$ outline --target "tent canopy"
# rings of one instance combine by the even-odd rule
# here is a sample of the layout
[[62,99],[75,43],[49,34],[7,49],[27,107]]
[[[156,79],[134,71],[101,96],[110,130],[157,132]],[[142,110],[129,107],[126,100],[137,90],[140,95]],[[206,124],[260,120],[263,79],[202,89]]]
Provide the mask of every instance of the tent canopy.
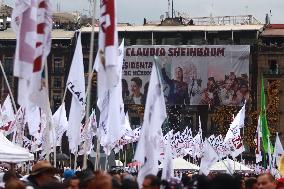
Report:
[[[176,170],[199,170],[199,166],[196,165],[189,162],[188,162],[182,158],[175,158],[177,159],[173,159],[173,169]],[[163,164],[161,164],[160,163],[159,168],[163,168]]]
[[4,136],[2,132],[0,132],[0,162],[18,163],[26,161],[30,161],[34,160],[34,155],[32,154],[26,149],[16,145],[11,142]]
[[123,166],[123,163],[119,160],[115,160],[115,165],[118,166]]
[[252,172],[253,170],[246,166],[236,161],[234,161],[230,159],[224,159],[223,161],[219,161],[214,164],[210,169],[212,171],[232,171],[236,170],[234,171],[239,171]]

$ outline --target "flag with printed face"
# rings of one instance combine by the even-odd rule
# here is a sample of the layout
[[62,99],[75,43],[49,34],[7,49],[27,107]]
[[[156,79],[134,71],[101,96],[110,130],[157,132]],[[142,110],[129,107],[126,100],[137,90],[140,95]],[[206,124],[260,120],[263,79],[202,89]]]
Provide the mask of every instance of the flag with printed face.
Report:
[[136,160],[142,164],[142,166],[138,174],[138,182],[141,188],[144,177],[148,174],[152,174],[156,175],[158,171],[158,161],[160,153],[160,143],[162,136],[162,132],[161,127],[163,123],[167,116],[166,111],[165,101],[163,92],[161,82],[158,71],[155,64],[153,64],[152,72],[150,78],[149,89],[147,95],[143,124],[141,132],[141,135],[139,139],[134,158]]
[[49,0],[30,0],[24,1],[20,0],[16,0],[14,9],[13,9],[11,25],[16,34],[17,41],[14,65],[14,76],[19,77],[18,103],[24,107],[28,107],[36,105],[46,110],[48,105],[47,96],[48,95],[42,79],[42,74],[47,57],[50,51],[51,43],[52,18],[51,7]]
[[83,57],[81,39],[81,33],[79,33],[75,50],[72,62],[67,81],[67,87],[72,94],[71,108],[70,109],[69,115],[67,135],[69,140],[69,149],[70,149],[72,153],[74,153],[78,151],[78,146],[80,143],[80,130],[81,122],[84,116],[85,112],[85,97],[86,99],[85,90],[85,83],[84,72]]

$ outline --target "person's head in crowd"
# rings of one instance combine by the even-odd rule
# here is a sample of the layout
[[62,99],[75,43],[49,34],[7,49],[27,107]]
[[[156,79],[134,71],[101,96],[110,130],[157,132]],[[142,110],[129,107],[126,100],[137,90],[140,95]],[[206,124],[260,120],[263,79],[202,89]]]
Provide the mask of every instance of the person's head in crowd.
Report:
[[233,82],[231,81],[233,80],[227,79],[224,81],[224,87],[226,90],[230,90]]
[[183,69],[181,67],[177,67],[175,70],[175,79],[180,82],[183,82]]
[[8,171],[4,173],[3,178],[3,183],[4,181],[6,187],[7,183],[13,182],[18,180],[18,179],[15,172],[9,171]]
[[269,173],[263,173],[265,174],[260,174],[257,178],[258,189],[276,189],[276,183],[274,177]]
[[245,81],[249,80],[248,79],[248,75],[246,74],[241,74],[241,78]]
[[122,79],[122,87],[123,97],[129,96],[129,92],[128,85],[127,81],[124,79]]
[[80,180],[75,176],[72,177],[65,180],[64,181],[64,182],[67,186],[68,189],[79,189],[79,186]]
[[55,182],[58,180],[55,178],[55,174],[58,173],[58,169],[57,169],[51,165],[49,161],[46,160],[38,161],[38,162],[32,166],[32,170],[30,174],[28,179],[34,184],[38,186],[40,186],[39,187],[51,182]]
[[119,189],[139,189],[139,186],[137,182],[133,180],[126,179],[125,178],[122,182],[121,188]]
[[64,170],[63,174],[63,178],[66,179],[73,178],[71,177],[75,176],[75,171],[70,169],[65,169],[67,170]]
[[245,189],[258,189],[257,179],[254,177],[249,177],[251,178],[247,178],[245,181]]
[[243,83],[240,85],[240,91],[242,94],[246,94],[248,92],[248,88],[247,84]]
[[276,189],[284,189],[284,178],[281,178],[277,180],[276,183]]
[[135,77],[131,79],[131,90],[132,94],[134,97],[138,97],[141,96],[141,90],[140,92],[142,85],[142,81],[139,77]]
[[112,177],[112,189],[120,189],[121,185],[121,181],[119,177],[119,179],[114,177]]
[[84,189],[87,188],[88,184],[93,180],[95,179],[95,175],[94,174],[91,170],[87,169],[86,170],[78,171],[77,170],[76,175],[79,180],[79,187],[80,189]]
[[160,187],[160,181],[158,177],[154,175],[151,174],[146,176],[145,177],[142,184],[142,189],[159,189]]
[[208,78],[207,87],[208,89],[211,93],[211,89],[212,91],[215,85],[216,85],[215,78],[214,77],[210,77]]
[[7,184],[5,184],[5,189],[25,189],[26,187],[24,183],[19,180],[15,180],[7,182]]
[[236,76],[234,72],[230,72],[229,79],[233,81],[236,79]]
[[57,182],[51,182],[47,183],[40,187],[40,189],[68,189],[68,187],[64,184]]
[[228,174],[217,174],[212,180],[210,184],[210,189],[240,189],[241,187],[240,183],[232,176]]
[[111,176],[108,174],[101,172],[96,172],[95,174],[95,178],[91,180],[90,181],[87,186],[86,189],[112,189],[113,185],[113,181]]

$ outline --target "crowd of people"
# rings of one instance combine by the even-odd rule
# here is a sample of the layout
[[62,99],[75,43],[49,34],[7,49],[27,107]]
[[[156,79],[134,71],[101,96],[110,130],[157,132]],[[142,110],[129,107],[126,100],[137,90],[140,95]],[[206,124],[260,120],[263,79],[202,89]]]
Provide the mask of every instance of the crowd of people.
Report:
[[104,171],[94,171],[90,169],[75,171],[69,168],[64,170],[60,170],[52,166],[49,161],[45,160],[36,162],[32,167],[30,174],[19,173],[19,172],[6,170],[2,176],[2,184],[0,188],[11,189],[140,189],[158,189],[162,188],[167,189],[284,189],[284,178],[276,179],[269,173],[263,173],[259,175],[238,173],[231,175],[223,173],[211,173],[207,176],[191,173],[193,172],[183,172],[181,179],[174,177],[170,180],[161,180],[162,171],[159,171],[157,175],[150,174],[146,176],[140,186],[137,181],[137,174],[133,173],[128,173],[122,170],[113,170],[108,172]]

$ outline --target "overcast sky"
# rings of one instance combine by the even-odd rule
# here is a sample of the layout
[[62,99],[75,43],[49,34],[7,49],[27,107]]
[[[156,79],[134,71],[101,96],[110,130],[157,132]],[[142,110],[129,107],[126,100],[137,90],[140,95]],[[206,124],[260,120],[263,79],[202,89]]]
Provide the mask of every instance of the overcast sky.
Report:
[[[271,10],[272,12],[271,23],[284,23],[284,0],[193,0],[174,0],[174,9],[181,13],[185,13],[193,17],[198,17],[209,16],[211,12],[215,16],[233,16],[238,15],[251,14],[256,17],[259,21],[264,22],[265,18],[265,14]],[[118,22],[126,22],[138,24],[142,24],[144,16],[148,20],[158,21],[161,15],[167,12],[168,0],[117,0],[118,14]],[[78,11],[83,12],[86,14],[88,13],[89,5],[88,0],[50,0],[53,4],[54,9],[56,10],[56,3],[60,3],[61,7],[61,11]],[[4,0],[4,3],[13,6],[15,0]]]

